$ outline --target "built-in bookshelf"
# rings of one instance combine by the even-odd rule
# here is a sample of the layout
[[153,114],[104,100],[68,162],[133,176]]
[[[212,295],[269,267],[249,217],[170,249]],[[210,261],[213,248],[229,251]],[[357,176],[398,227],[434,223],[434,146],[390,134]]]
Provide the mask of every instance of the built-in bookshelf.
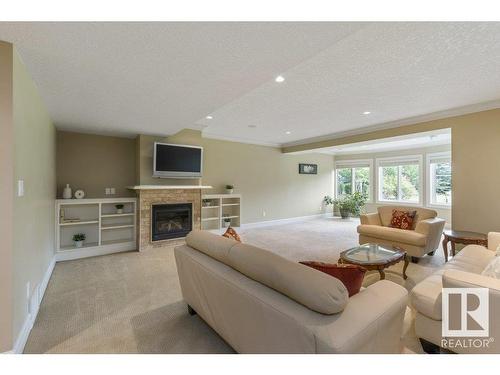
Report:
[[[56,260],[68,260],[132,250],[136,250],[136,198],[103,198],[101,199],[56,199],[55,221],[56,233]],[[76,247],[73,241],[73,234],[84,233],[86,238],[82,247]],[[120,211],[115,205],[123,205]]]
[[208,194],[202,196],[201,221],[202,230],[218,230],[225,229],[225,220],[229,221],[231,227],[240,227],[241,219],[241,194]]

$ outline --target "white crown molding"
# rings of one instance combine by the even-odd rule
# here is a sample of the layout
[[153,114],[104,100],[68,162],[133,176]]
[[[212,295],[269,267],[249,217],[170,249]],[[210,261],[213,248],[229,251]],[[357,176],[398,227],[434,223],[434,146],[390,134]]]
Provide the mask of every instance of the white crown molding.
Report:
[[224,136],[207,132],[208,131],[202,131],[202,136],[203,138],[220,140],[225,141],[241,143],[263,146],[276,148],[280,148],[282,145],[278,143],[266,142],[262,142],[239,137],[235,136]]
[[375,131],[388,129],[430,121],[463,115],[500,108],[500,99],[488,102],[478,103],[470,105],[431,113],[388,122],[369,126],[349,131],[333,133],[321,136],[309,138],[292,142],[282,144],[281,147],[289,147],[330,140],[351,136],[363,134]]

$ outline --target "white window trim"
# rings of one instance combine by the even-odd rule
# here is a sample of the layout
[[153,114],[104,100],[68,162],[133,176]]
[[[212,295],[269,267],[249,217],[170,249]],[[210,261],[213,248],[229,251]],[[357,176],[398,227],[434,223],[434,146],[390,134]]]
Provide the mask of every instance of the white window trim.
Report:
[[369,195],[367,203],[374,203],[375,188],[374,172],[373,163],[373,159],[354,159],[352,160],[341,160],[335,161],[334,166],[334,196],[338,199],[337,182],[337,169],[342,168],[369,167],[369,177],[370,181],[369,190]]
[[[424,179],[423,156],[420,154],[416,155],[409,155],[393,157],[376,158],[376,174],[376,203],[386,205],[403,205],[408,206],[423,207],[423,197],[424,193],[423,188],[424,187],[423,182]],[[419,201],[417,202],[402,201],[396,200],[384,200],[380,199],[382,190],[381,184],[380,171],[380,164],[384,162],[402,162],[400,163],[409,162],[413,162],[417,161],[419,168]]]
[[445,209],[452,209],[452,204],[447,205],[439,204],[432,203],[432,182],[431,169],[430,165],[432,159],[439,158],[449,158],[451,162],[451,151],[442,152],[430,153],[426,155],[426,177],[427,181],[426,186],[426,207],[432,208]]

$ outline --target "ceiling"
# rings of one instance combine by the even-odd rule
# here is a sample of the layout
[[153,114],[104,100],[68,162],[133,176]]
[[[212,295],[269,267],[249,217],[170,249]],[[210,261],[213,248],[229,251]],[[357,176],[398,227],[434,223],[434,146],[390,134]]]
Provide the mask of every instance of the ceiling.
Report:
[[[330,137],[432,113],[466,107],[472,112],[480,103],[491,102],[496,106],[500,98],[500,75],[497,70],[500,59],[500,23],[211,23],[0,23],[0,39],[15,43],[19,53],[38,86],[57,128],[103,134],[133,135],[140,134],[170,135],[184,128],[203,129],[204,136],[259,144],[288,145],[319,137]],[[274,81],[278,74],[286,78],[281,84]]]
[[447,145],[451,145],[451,129],[441,129],[431,131],[380,139],[330,147],[311,150],[297,153],[305,153],[316,152],[334,155],[357,154],[382,152],[420,148]]

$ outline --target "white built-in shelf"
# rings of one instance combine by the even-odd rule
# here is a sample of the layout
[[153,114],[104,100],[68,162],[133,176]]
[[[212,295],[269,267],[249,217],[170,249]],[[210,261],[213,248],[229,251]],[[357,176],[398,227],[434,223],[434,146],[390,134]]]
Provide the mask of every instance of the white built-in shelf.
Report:
[[127,189],[136,190],[167,190],[176,189],[174,190],[181,189],[179,190],[186,189],[212,189],[212,186],[194,185],[137,185],[135,186],[128,186]]
[[215,217],[210,217],[202,218],[201,221],[206,221],[217,220],[220,218],[217,216]]
[[[226,218],[231,220],[231,227],[240,227],[241,207],[241,194],[206,194],[202,195],[202,199],[208,199],[212,201],[213,206],[204,206],[201,213],[202,229],[207,230],[219,230],[223,229],[223,220]],[[208,208],[213,208],[216,210],[208,210]]]
[[101,230],[109,230],[116,229],[131,228],[135,227],[135,224],[120,224],[116,225],[101,225]]
[[71,222],[62,222],[58,225],[63,226],[69,226],[82,225],[93,224],[97,224],[99,223],[99,219],[94,219],[96,220],[77,221]]
[[60,248],[60,251],[64,251],[79,250],[87,248],[91,248],[96,247],[98,246],[98,242],[85,242],[82,248],[76,248],[76,247],[72,245],[68,246],[64,246]]
[[120,217],[135,216],[135,213],[124,213],[120,214],[105,214],[101,215],[101,218],[107,218]]
[[[137,249],[136,238],[136,198],[104,198],[100,199],[60,199],[56,200],[55,220],[56,224],[56,261],[75,259],[133,250]],[[72,241],[73,235],[83,233],[86,237],[82,248],[77,248]],[[116,204],[124,204],[123,213],[116,213]],[[79,219],[81,221],[65,222],[63,218],[72,218]]]

